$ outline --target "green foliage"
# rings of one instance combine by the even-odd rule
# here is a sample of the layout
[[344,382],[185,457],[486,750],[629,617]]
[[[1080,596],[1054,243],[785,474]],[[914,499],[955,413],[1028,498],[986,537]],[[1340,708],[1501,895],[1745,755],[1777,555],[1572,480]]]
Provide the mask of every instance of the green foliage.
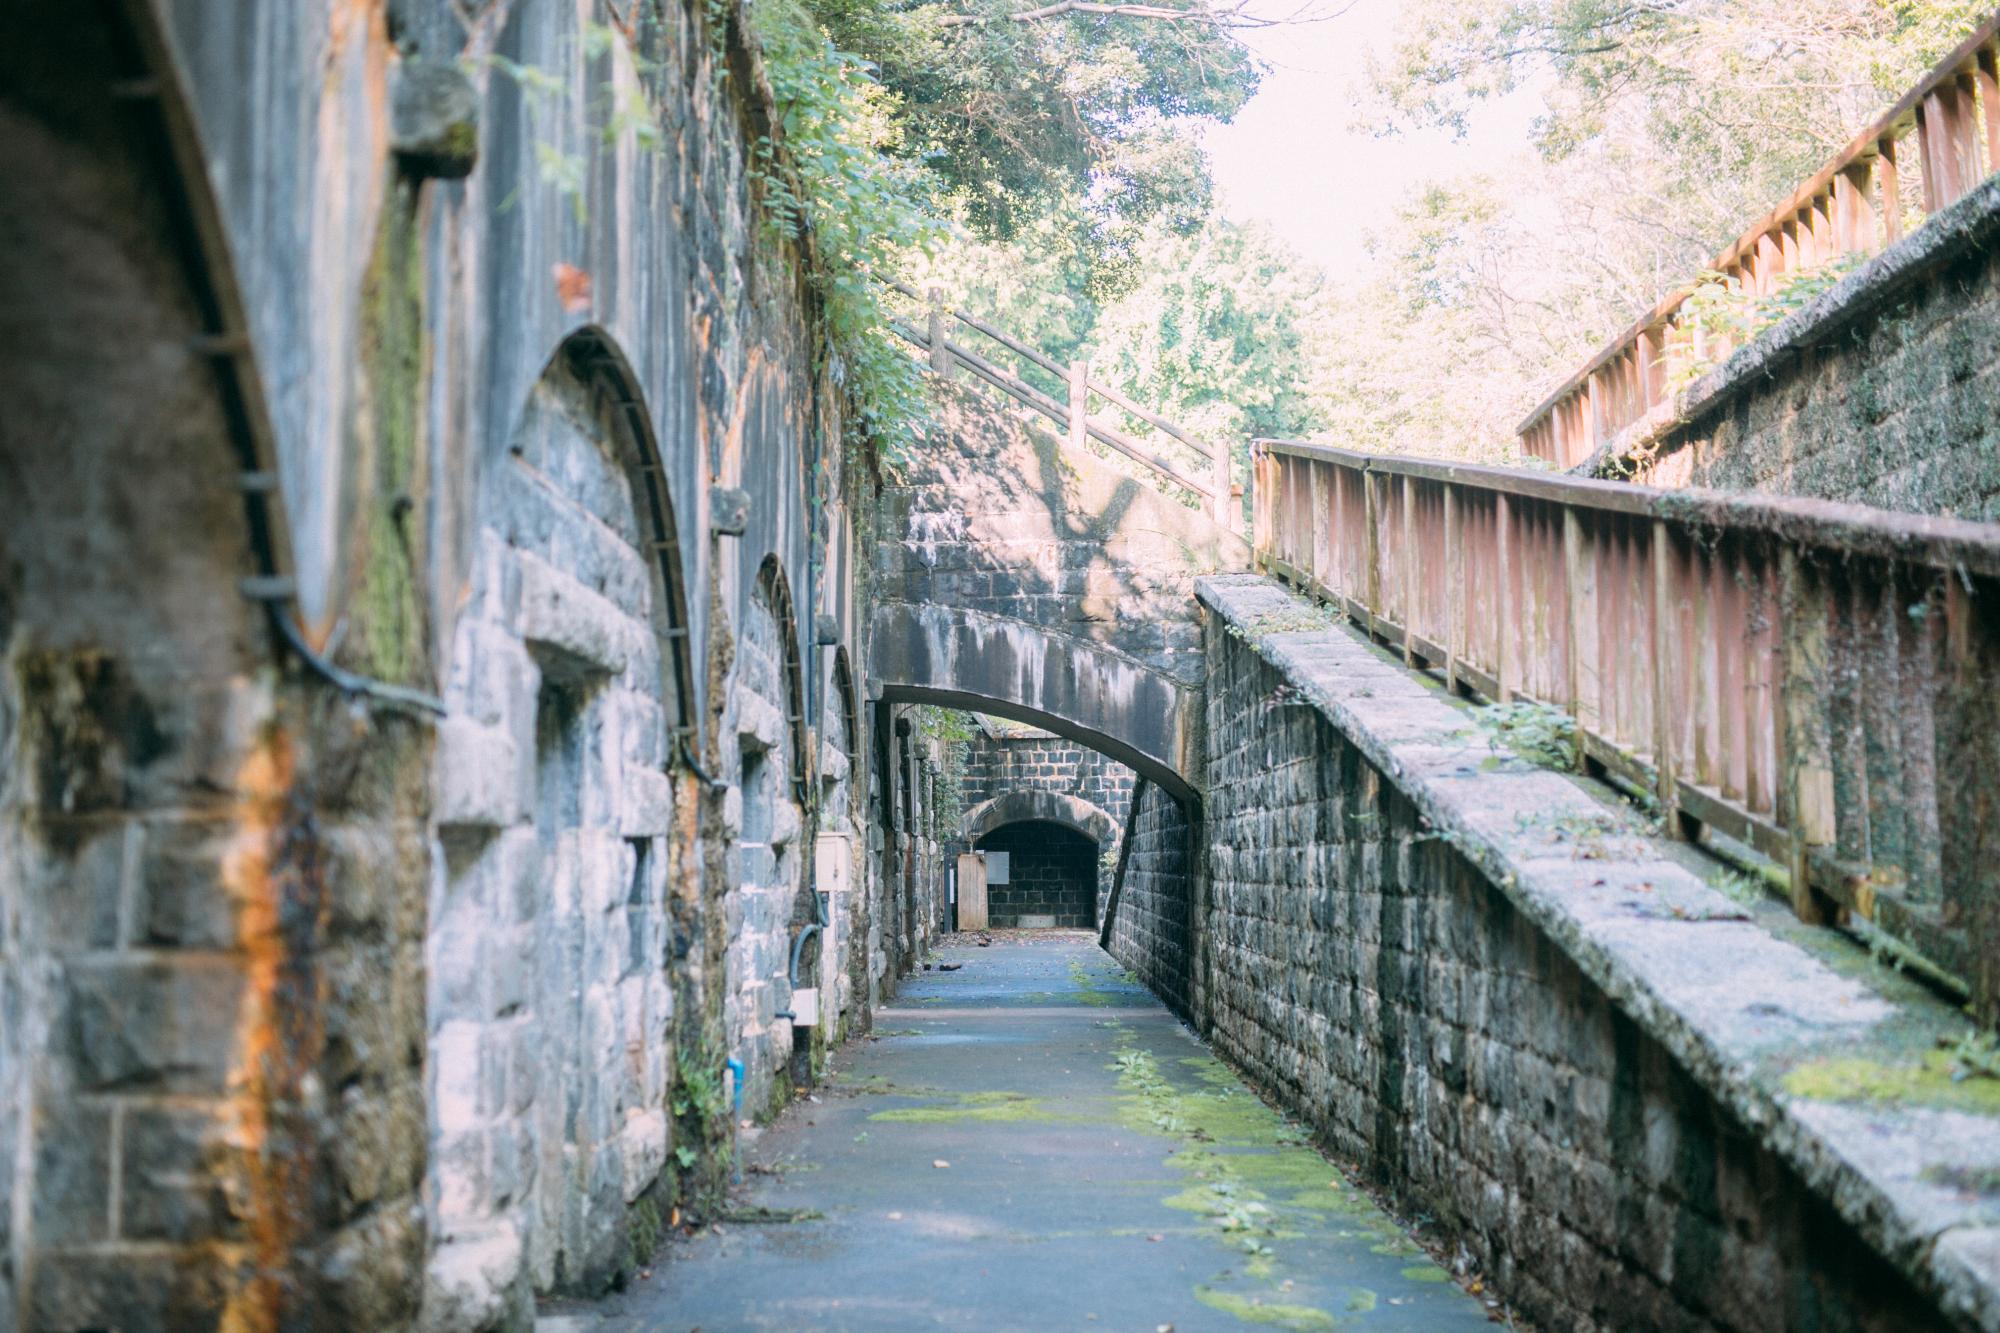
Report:
[[774,234],[805,240],[810,248],[811,274],[831,355],[831,373],[856,410],[855,422],[893,466],[928,413],[919,370],[891,334],[883,281],[894,279],[935,240],[935,222],[922,208],[912,169],[884,155],[896,138],[888,100],[858,58],[836,49],[805,10],[788,0],[765,0],[752,9],[752,23],[776,102],[777,125],[755,145],[765,218]]
[[896,107],[903,132],[890,151],[926,170],[936,190],[978,235],[1006,240],[1020,236],[1051,211],[1073,210],[1095,231],[1096,250],[1130,245],[1130,227],[1164,219],[1195,226],[1210,212],[1210,186],[1194,131],[1203,120],[1230,118],[1255,89],[1259,71],[1241,42],[1211,14],[1180,22],[1133,16],[1071,14],[1018,22],[1013,15],[1032,6],[1005,0],[885,5],[876,0],[814,0],[813,9],[835,42],[871,61]]
[[964,761],[967,749],[979,730],[975,715],[962,711],[920,704],[913,711],[913,725],[916,735],[924,741],[937,743],[942,765],[935,777],[931,812],[939,838],[948,838],[956,835],[964,816]]
[[1748,345],[1788,316],[1802,310],[1861,263],[1859,255],[1844,255],[1817,265],[1780,274],[1771,292],[1759,295],[1745,291],[1740,281],[1712,271],[1705,272],[1685,304],[1677,334],[1682,365],[1671,387],[1682,387],[1708,372],[1721,359],[1714,353],[1720,339],[1738,348]]
[[1949,1049],[1950,1077],[1953,1082],[1962,1082],[1971,1078],[2000,1079],[2000,1037],[1992,1032],[1973,1029],[1965,1032],[1955,1039],[1941,1039],[1940,1044]]
[[[730,1109],[726,1093],[722,1058],[704,1043],[685,1051],[676,1063],[676,1080],[670,1104],[671,1110],[685,1137],[696,1143],[712,1145],[727,1141],[730,1131]],[[688,1157],[681,1157],[683,1166],[692,1165]],[[676,1152],[692,1154],[689,1148],[683,1147]]]
[[1300,260],[1265,229],[1216,219],[1183,236],[1161,227],[1149,232],[1144,263],[1130,291],[1103,311],[1093,331],[1093,372],[1206,441],[1231,442],[1257,436],[1298,438],[1326,424],[1309,391],[1323,330],[1317,320],[1326,280],[1318,270]]
[[1522,701],[1485,707],[1474,715],[1490,732],[1489,746],[1496,750],[1504,746],[1531,762],[1552,768],[1574,769],[1580,761],[1579,741],[1575,719],[1562,709],[1531,701]]

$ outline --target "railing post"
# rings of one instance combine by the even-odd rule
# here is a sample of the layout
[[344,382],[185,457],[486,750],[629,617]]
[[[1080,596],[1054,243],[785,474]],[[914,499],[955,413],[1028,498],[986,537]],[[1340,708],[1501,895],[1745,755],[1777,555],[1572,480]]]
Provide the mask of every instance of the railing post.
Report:
[[1076,359],[1069,362],[1068,391],[1068,441],[1070,449],[1081,452],[1085,448],[1088,438],[1088,399],[1089,391],[1087,359]]
[[1567,681],[1568,709],[1578,728],[1578,758],[1583,754],[1583,733],[1597,730],[1600,673],[1597,622],[1596,568],[1593,551],[1588,548],[1583,522],[1573,505],[1563,506],[1563,536],[1568,625]]
[[1661,809],[1663,822],[1669,834],[1678,832],[1676,781],[1668,668],[1674,641],[1670,619],[1673,608],[1673,585],[1671,565],[1672,542],[1667,523],[1657,518],[1652,522],[1650,547],[1652,615],[1651,629],[1653,740],[1657,800]]
[[1380,614],[1378,518],[1378,505],[1375,474],[1365,465],[1359,469],[1362,484],[1364,502],[1363,563],[1361,591],[1368,615],[1366,629],[1372,636],[1376,631],[1376,623]]
[[1214,499],[1214,517],[1216,522],[1226,530],[1235,531],[1238,525],[1233,518],[1237,508],[1233,503],[1232,490],[1233,486],[1232,449],[1227,443],[1217,442],[1212,445],[1214,451],[1212,478],[1216,493]]
[[1894,138],[1884,138],[1879,142],[1876,172],[1880,188],[1884,247],[1894,244],[1902,237],[1902,210],[1899,166],[1897,160],[1897,144]]
[[947,345],[944,294],[941,288],[933,286],[927,291],[928,311],[927,333],[929,344],[931,370],[942,377],[950,374],[952,359]]
[[1990,43],[1977,52],[1975,74],[1978,90],[1978,98],[1983,116],[1987,154],[1986,161],[1988,172],[2000,171],[2000,57],[1996,57],[1996,47]]
[[1403,571],[1403,653],[1406,666],[1415,667],[1417,655],[1414,646],[1419,592],[1415,538],[1414,505],[1415,495],[1413,479],[1406,474],[1399,479],[1402,511],[1400,559]]
[[1516,653],[1510,650],[1514,627],[1514,599],[1512,585],[1511,505],[1507,492],[1501,491],[1495,493],[1495,518],[1497,587],[1495,600],[1497,613],[1495,678],[1498,696],[1494,702],[1504,704],[1513,701],[1517,672]]
[[1446,483],[1444,487],[1444,556],[1447,593],[1445,599],[1447,622],[1445,676],[1448,691],[1455,695],[1459,692],[1458,663],[1464,652],[1463,642],[1465,625],[1462,538],[1460,531],[1461,521],[1456,484]]
[[1835,842],[1834,785],[1826,703],[1828,657],[1824,598],[1816,592],[1796,550],[1788,545],[1781,549],[1781,667],[1777,756],[1785,827],[1790,836],[1789,870],[1792,905],[1800,920],[1819,925],[1835,917],[1838,908],[1810,885],[1810,863],[1813,850]]

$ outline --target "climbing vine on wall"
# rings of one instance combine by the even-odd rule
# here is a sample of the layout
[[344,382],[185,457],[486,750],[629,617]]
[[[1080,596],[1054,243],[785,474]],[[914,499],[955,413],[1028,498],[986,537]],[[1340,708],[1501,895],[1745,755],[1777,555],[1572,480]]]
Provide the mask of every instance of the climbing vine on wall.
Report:
[[914,709],[914,725],[919,738],[937,743],[940,762],[933,794],[933,810],[939,837],[944,838],[955,836],[964,816],[964,761],[970,743],[976,734],[977,722],[972,714],[957,710],[925,705]]
[[892,466],[903,456],[928,411],[919,367],[894,341],[883,280],[895,278],[910,255],[929,252],[938,233],[936,222],[922,206],[911,169],[882,154],[894,132],[883,92],[860,60],[835,48],[807,12],[789,0],[766,0],[750,9],[750,21],[776,102],[774,131],[756,142],[756,167],[767,226],[776,234],[810,244],[810,278],[820,299],[832,375],[846,395],[861,427]]

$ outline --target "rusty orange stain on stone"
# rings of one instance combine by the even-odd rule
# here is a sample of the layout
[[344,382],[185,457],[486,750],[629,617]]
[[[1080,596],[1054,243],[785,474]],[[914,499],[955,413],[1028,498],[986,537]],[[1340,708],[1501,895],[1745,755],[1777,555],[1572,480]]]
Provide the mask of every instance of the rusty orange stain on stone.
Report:
[[588,271],[565,261],[560,261],[553,265],[553,275],[559,299],[565,312],[571,314],[586,314],[592,307],[592,278]]
[[235,834],[223,864],[223,886],[236,907],[238,951],[244,962],[245,986],[238,1013],[236,1055],[227,1081],[249,1248],[249,1270],[229,1296],[220,1326],[224,1333],[273,1333],[282,1326],[294,1246],[307,1234],[313,1135],[302,1132],[303,1094],[324,1040],[324,1005],[310,957],[302,956],[324,929],[325,900],[315,840],[295,801],[297,761],[294,743],[281,726],[268,726],[236,775]]

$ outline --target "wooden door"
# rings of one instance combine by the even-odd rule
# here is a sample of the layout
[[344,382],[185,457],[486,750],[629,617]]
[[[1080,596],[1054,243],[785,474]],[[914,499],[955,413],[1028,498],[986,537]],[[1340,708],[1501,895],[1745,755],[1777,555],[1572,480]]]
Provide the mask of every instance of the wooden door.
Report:
[[988,907],[984,857],[976,852],[959,855],[957,865],[957,927],[959,931],[986,930],[988,925]]

